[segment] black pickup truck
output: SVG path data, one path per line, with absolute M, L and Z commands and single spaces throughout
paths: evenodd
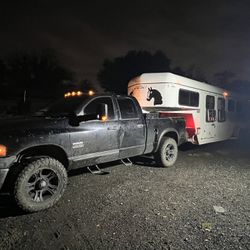
M 185 128 L 185 121 L 181 118 L 159 118 L 157 114 L 144 114 L 135 98 L 126 96 L 118 96 L 107 94 L 95 96 L 82 95 L 67 98 L 57 101 L 42 113 L 27 117 L 19 117 L 0 120 L 0 189 L 12 191 L 17 204 L 23 210 L 33 212 L 49 208 L 55 204 L 61 197 L 67 185 L 67 172 L 72 169 L 79 168 L 145 154 L 153 154 L 159 166 L 170 166 L 175 163 L 178 151 L 178 145 L 186 141 Z

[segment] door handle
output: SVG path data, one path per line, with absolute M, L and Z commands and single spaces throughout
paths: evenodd
M 211 126 L 215 127 L 215 124 L 211 124 Z

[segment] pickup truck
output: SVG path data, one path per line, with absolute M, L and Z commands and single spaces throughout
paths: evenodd
M 147 154 L 153 154 L 158 165 L 168 167 L 175 163 L 178 152 L 178 145 L 186 141 L 185 122 L 183 118 L 159 118 L 157 113 L 143 114 L 137 100 L 131 96 L 119 96 L 108 94 L 92 96 L 81 94 L 76 96 L 66 97 L 54 103 L 42 113 L 27 117 L 19 117 L 0 120 L 0 189 L 12 193 L 18 206 L 25 211 L 34 212 L 52 207 L 63 195 L 68 181 L 67 172 L 72 169 L 85 167 L 135 156 Z

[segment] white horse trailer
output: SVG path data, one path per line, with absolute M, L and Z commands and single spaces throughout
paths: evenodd
M 160 116 L 175 117 L 184 117 L 186 121 L 187 140 L 195 144 L 204 144 L 228 139 L 237 137 L 239 133 L 241 125 L 240 119 L 242 111 L 243 101 L 235 94 L 215 86 L 211 85 L 184 77 L 171 73 L 145 73 L 129 81 L 128 87 L 128 94 L 134 96 L 138 101 L 144 112 L 160 112 Z

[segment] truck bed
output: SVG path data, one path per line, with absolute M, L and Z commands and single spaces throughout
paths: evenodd
M 144 115 L 146 123 L 147 129 L 147 135 L 145 152 L 144 153 L 146 154 L 156 150 L 157 148 L 157 143 L 162 139 L 158 137 L 164 134 L 171 130 L 171 132 L 174 128 L 178 133 L 177 134 L 176 142 L 177 140 L 178 144 L 179 145 L 185 142 L 186 142 L 185 131 L 185 120 L 182 118 L 164 118 L 160 117 L 160 114 L 156 112 L 152 113 L 145 113 Z

